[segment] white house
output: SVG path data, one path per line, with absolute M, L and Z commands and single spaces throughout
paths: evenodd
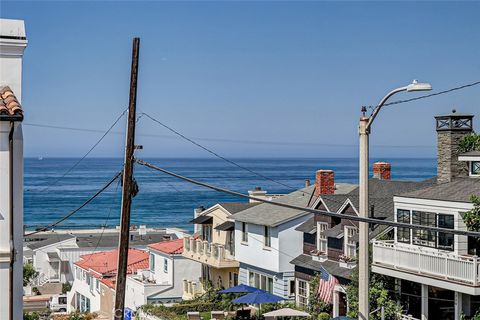
M 474 238 L 446 233 L 404 228 L 396 228 L 394 241 L 374 241 L 372 271 L 395 278 L 399 288 L 404 309 L 416 318 L 424 320 L 431 319 L 459 319 L 463 312 L 468 318 L 480 309 L 480 248 Z M 395 221 L 459 230 L 466 230 L 462 215 L 473 207 L 470 198 L 472 194 L 480 196 L 480 152 L 472 152 L 459 155 L 458 145 L 461 138 L 472 131 L 472 115 L 454 113 L 437 117 L 438 150 L 437 169 L 437 183 L 430 187 L 401 194 L 394 197 Z
M 178 240 L 166 241 L 148 245 L 149 259 L 149 269 L 139 270 L 135 273 L 127 277 L 126 288 L 125 306 L 133 310 L 147 303 L 156 303 L 169 304 L 180 301 L 182 297 L 184 280 L 198 279 L 201 274 L 201 263 L 186 258 L 182 256 L 183 246 L 183 239 L 176 239 Z
M 118 250 L 104 252 L 100 252 L 82 256 L 80 261 L 75 263 L 75 279 L 71 289 L 67 294 L 67 313 L 77 309 L 82 312 L 96 312 L 109 318 L 113 317 L 115 289 L 115 282 L 117 270 Z M 147 252 L 136 249 L 129 249 L 127 267 L 127 274 L 132 274 L 149 267 L 149 256 Z
M 27 43 L 24 22 L 19 20 L 0 19 L 0 231 L 0 319 L 21 319 L 23 310 L 22 294 L 23 248 L 23 140 L 22 128 L 23 112 L 21 105 L 22 97 L 22 63 L 23 53 Z
M 257 205 L 230 216 L 235 222 L 235 259 L 240 263 L 239 272 L 239 282 L 259 288 L 283 297 L 287 299 L 292 299 L 294 295 L 294 266 L 289 262 L 303 251 L 303 235 L 294 229 L 307 219 L 311 217 L 311 213 L 280 207 L 264 203 Z M 305 188 L 275 199 L 272 201 L 302 206 L 308 205 L 310 188 Z

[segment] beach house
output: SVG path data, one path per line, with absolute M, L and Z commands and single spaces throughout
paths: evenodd
M 234 223 L 230 216 L 240 211 L 256 206 L 259 203 L 219 203 L 207 209 L 202 207 L 195 210 L 195 217 L 191 222 L 195 224 L 195 230 L 198 232 L 193 236 L 184 238 L 183 251 L 183 256 L 186 258 L 201 264 L 201 276 L 196 279 L 192 278 L 184 278 L 184 286 L 183 299 L 191 299 L 204 293 L 208 284 L 215 288 L 227 288 L 238 284 L 239 263 L 235 258 L 235 238 Z
M 309 300 L 310 284 L 315 275 L 329 275 L 334 276 L 337 282 L 329 296 L 329 300 L 333 305 L 333 317 L 345 316 L 348 308 L 346 293 L 346 287 L 350 282 L 354 270 L 357 266 L 356 259 L 358 243 L 358 222 L 331 217 L 316 213 L 295 229 L 303 234 L 303 252 L 291 261 L 295 268 L 296 303 L 300 307 L 307 307 Z M 397 192 L 418 190 L 432 185 L 432 181 L 397 181 L 391 179 L 391 163 L 378 162 L 373 164 L 374 177 L 369 180 L 369 199 L 370 217 L 381 220 L 393 220 L 393 195 Z M 334 185 L 334 173 L 330 172 L 331 178 L 325 180 L 321 175 L 317 180 L 318 187 L 315 191 L 311 201 L 311 207 L 316 209 L 339 213 L 347 216 L 358 215 L 359 187 L 351 184 L 348 189 L 344 187 L 344 192 L 336 192 Z M 373 239 L 378 237 L 391 238 L 391 228 L 379 225 L 370 227 L 370 238 Z
M 184 289 L 184 282 L 193 279 L 198 279 L 201 274 L 201 263 L 187 258 L 182 255 L 184 239 L 175 239 L 177 240 L 165 241 L 149 245 L 147 250 L 149 254 L 149 265 L 148 269 L 140 269 L 135 273 L 130 274 L 127 278 L 126 285 L 126 289 L 125 306 L 133 310 L 137 310 L 141 306 L 148 303 L 160 303 L 166 305 L 181 301 Z
M 373 254 L 372 271 L 395 279 L 404 309 L 416 319 L 460 319 L 462 314 L 469 318 L 480 309 L 480 269 L 479 246 L 475 238 L 433 231 L 404 228 L 395 228 L 393 240 L 373 240 Z M 460 141 L 467 135 L 473 132 L 473 115 L 463 114 L 454 111 L 449 114 L 436 117 L 437 144 L 437 172 L 436 183 L 428 188 L 407 192 L 399 192 L 393 199 L 394 205 L 395 221 L 458 230 L 467 230 L 463 219 L 464 213 L 473 208 L 470 195 L 480 196 L 480 153 L 476 151 L 460 153 Z

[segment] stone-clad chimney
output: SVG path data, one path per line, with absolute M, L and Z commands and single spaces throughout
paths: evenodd
M 436 121 L 437 141 L 437 182 L 440 183 L 450 182 L 453 178 L 457 177 L 468 176 L 468 170 L 467 163 L 458 160 L 459 150 L 458 151 L 459 143 L 462 138 L 473 131 L 473 122 L 472 124 L 473 115 L 457 113 L 456 110 L 452 110 L 452 113 L 445 115 L 435 117 Z
M 315 196 L 334 194 L 335 190 L 334 175 L 334 171 L 330 170 L 319 170 L 316 172 L 315 191 Z
M 391 165 L 390 163 L 382 162 L 377 162 L 373 164 L 373 177 L 377 179 L 384 180 L 391 180 Z

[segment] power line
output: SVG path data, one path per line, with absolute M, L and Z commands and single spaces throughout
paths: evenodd
M 101 142 L 115 126 L 125 114 L 128 110 L 126 108 L 116 119 L 112 124 L 103 134 L 86 153 L 78 160 L 67 170 L 59 177 L 45 187 L 38 192 L 42 192 L 46 191 L 67 175 L 83 161 Z M 30 190 L 25 190 L 28 191 Z
M 449 89 L 430 94 L 425 95 L 408 99 L 394 101 L 389 103 L 385 103 L 384 106 L 394 105 L 403 103 L 407 103 L 409 102 L 423 99 L 448 93 L 466 88 L 475 86 L 480 84 L 480 80 L 472 83 L 463 85 Z M 377 106 L 374 106 L 370 105 L 369 108 L 374 108 Z
M 339 218 L 343 220 L 351 220 L 361 222 L 411 229 L 415 229 L 446 233 L 465 236 L 480 237 L 480 232 L 476 232 L 459 230 L 434 227 L 397 222 L 357 216 L 353 216 L 321 210 L 297 206 L 284 203 L 276 202 L 243 194 L 239 192 L 234 191 L 195 180 L 175 173 L 148 163 L 140 159 L 134 159 L 139 164 L 164 173 L 171 176 L 188 182 L 200 186 L 220 192 L 230 194 L 235 196 L 253 200 L 260 202 L 291 209 L 318 214 L 331 217 Z
M 83 208 L 91 202 L 99 195 L 109 187 L 117 178 L 121 176 L 123 171 L 120 171 L 104 186 L 88 199 L 81 205 L 66 215 L 62 217 L 62 218 L 51 224 L 33 232 L 23 235 L 26 236 L 30 236 L 47 230 L 52 228 L 71 217 L 72 216 Z
M 264 179 L 294 190 L 297 189 L 296 188 L 266 176 L 260 173 L 250 169 L 222 156 L 208 148 L 189 138 L 184 135 L 176 130 L 156 119 L 146 113 L 142 113 L 147 117 L 170 131 L 184 139 L 218 158 L 239 168 L 243 170 L 247 171 Z
M 327 143 L 305 142 L 297 141 L 299 142 L 290 142 L 267 140 L 255 140 L 233 139 L 202 137 L 194 137 L 195 140 L 214 142 L 256 145 L 289 146 L 303 146 L 322 147 L 351 148 L 358 146 L 355 144 L 337 144 Z M 22 123 L 26 126 L 53 129 L 74 131 L 94 133 L 103 133 L 104 131 L 97 129 L 84 128 L 64 126 L 32 123 Z M 435 148 L 434 146 L 428 145 L 373 145 L 375 148 L 416 148 L 420 149 Z M 178 139 L 175 136 L 169 135 L 139 133 L 135 136 L 143 137 L 169 139 Z M 111 131 L 110 134 L 124 135 L 124 132 L 115 131 Z M 137 120 L 140 119 L 141 114 Z

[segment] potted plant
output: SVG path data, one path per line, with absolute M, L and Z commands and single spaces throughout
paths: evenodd
M 350 257 L 342 254 L 342 255 L 339 256 L 339 263 L 340 267 L 352 269 L 353 268 L 356 266 L 356 258 L 354 257 Z
M 326 252 L 320 250 L 314 249 L 315 250 L 311 250 L 310 253 L 314 261 L 318 261 L 322 262 L 328 259 L 327 254 Z

